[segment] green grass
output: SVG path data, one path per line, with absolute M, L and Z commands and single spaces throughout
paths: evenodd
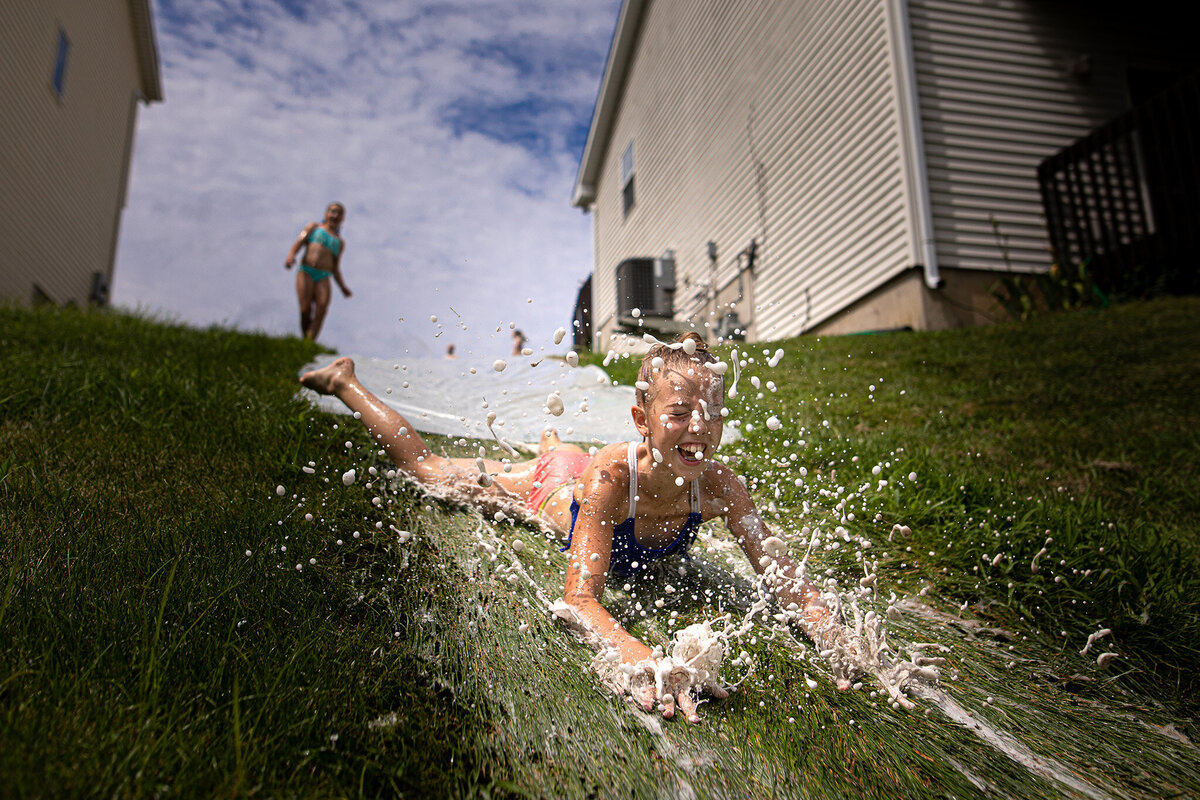
M 591 652 L 545 613 L 540 600 L 561 590 L 562 557 L 531 528 L 488 520 L 378 479 L 343 486 L 342 471 L 386 467 L 354 421 L 317 412 L 295 397 L 295 373 L 317 350 L 302 341 L 188 328 L 120 314 L 0 310 L 0 774 L 5 795 L 640 796 L 694 792 L 700 796 L 1060 796 L 1064 790 L 1012 762 L 934 708 L 895 712 L 867 691 L 837 694 L 819 666 L 784 641 L 743 642 L 758 667 L 729 701 L 703 705 L 704 725 L 664 724 L 659 734 L 602 687 L 588 669 Z M 1200 493 L 1200 300 L 1176 299 L 956 332 L 794 340 L 752 347 L 733 414 L 752 430 L 725 449 L 783 534 L 841 523 L 873 546 L 817 550 L 816 564 L 851 582 L 858 552 L 880 561 L 881 591 L 926 602 L 939 613 L 908 613 L 889 628 L 902 641 L 938 641 L 953 648 L 942 686 L 964 707 L 1106 794 L 1151 797 L 1200 794 L 1200 755 L 1162 730 L 1196 736 Z M 672 609 L 686 622 L 714 612 L 685 593 L 643 620 L 624 602 L 629 624 L 651 641 L 666 643 Z M 712 555 L 692 575 L 701 590 L 728 581 L 724 557 Z M 1114 630 L 1088 658 L 1077 652 L 1098 626 Z M 1053 539 L 1037 573 L 1029 568 L 1048 531 Z M 912 538 L 886 542 L 896 522 L 912 527 Z M 762 351 L 786 350 L 779 367 L 766 368 Z M 1110 648 L 1120 656 L 1105 670 L 1092 657 Z M 506 544 L 516 536 L 532 544 L 518 559 Z M 630 364 L 611 365 L 613 377 L 631 382 Z M 761 401 L 748 383 L 754 373 L 764 382 Z M 769 414 L 784 422 L 777 433 L 765 430 Z M 400 545 L 391 526 L 417 535 Z

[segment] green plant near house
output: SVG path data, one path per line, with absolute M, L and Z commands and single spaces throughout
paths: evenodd
M 1110 300 L 1093 281 L 1089 272 L 1090 258 L 1085 259 L 1074 268 L 1064 268 L 1057 259 L 1046 273 L 1018 273 L 1013 270 L 1006 236 L 1001 232 L 998 220 L 991 216 L 990 220 L 996 240 L 1006 266 L 1006 272 L 989 288 L 989 292 L 1012 319 L 1027 320 L 1043 311 L 1068 311 L 1091 307 L 1107 308 Z
M 1013 319 L 1027 320 L 1040 312 L 1051 311 L 1069 311 L 1092 307 L 1097 308 L 1108 308 L 1109 299 L 1090 278 L 1087 259 L 1074 270 L 1062 268 L 1057 261 L 1046 274 L 1005 274 L 990 287 L 989 292 Z

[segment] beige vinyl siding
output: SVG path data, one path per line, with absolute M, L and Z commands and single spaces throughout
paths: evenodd
M 1046 270 L 1051 262 L 1036 171 L 1039 162 L 1122 111 L 1127 103 L 1122 63 L 1106 55 L 1088 30 L 1087 9 L 1072 13 L 1046 2 L 938 0 L 908 0 L 938 259 L 942 268 Z M 1071 75 L 1069 65 L 1086 54 L 1093 71 L 1085 77 Z M 998 243 L 997 232 L 1004 238 L 1004 248 Z
M 7 3 L 4 23 L 0 30 L 0 109 L 0 185 L 0 212 L 10 233 L 0 258 L 0 296 L 28 302 L 35 284 L 55 302 L 87 303 L 94 271 L 110 276 L 119 214 L 123 201 L 128 146 L 135 114 L 130 111 L 141 81 L 128 0 L 17 0 Z M 51 85 L 60 26 L 71 41 L 62 100 L 57 97 Z
M 902 172 L 898 115 L 886 9 L 883 0 L 777 0 L 773 2 L 648 0 L 597 182 L 594 216 L 597 272 L 593 288 L 597 327 L 611 326 L 615 307 L 615 268 L 622 259 L 675 251 L 677 274 L 676 313 L 699 309 L 692 319 L 700 324 L 712 319 L 713 305 L 691 301 L 737 276 L 738 254 L 754 239 L 760 240 L 752 292 L 738 308 L 743 322 L 752 322 L 751 338 L 777 338 L 801 332 L 860 298 L 914 262 Z M 636 204 L 627 217 L 621 210 L 620 155 L 634 139 Z M 718 245 L 716 268 L 706 253 L 709 239 Z M 753 151 L 760 163 L 763 179 L 760 194 Z M 724 302 L 736 296 L 736 282 L 719 299 Z

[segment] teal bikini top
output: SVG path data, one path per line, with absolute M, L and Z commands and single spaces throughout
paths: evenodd
M 342 243 L 339 238 L 331 234 L 321 226 L 316 226 L 309 235 L 306 241 L 312 243 L 316 243 L 321 245 L 332 252 L 335 258 L 339 256 Z

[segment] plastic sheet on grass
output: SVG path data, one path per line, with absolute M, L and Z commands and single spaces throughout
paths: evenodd
M 489 412 L 495 412 L 494 433 L 513 443 L 536 444 L 544 428 L 554 426 L 563 440 L 599 446 L 610 443 L 640 439 L 629 412 L 636 398 L 633 387 L 613 385 L 605 370 L 595 366 L 572 367 L 560 360 L 512 357 L 501 372 L 495 369 L 495 362 L 479 363 L 469 359 L 411 358 L 399 361 L 353 356 L 358 379 L 388 405 L 403 415 L 417 430 L 427 433 L 482 439 L 492 438 L 486 423 Z M 319 407 L 330 412 L 348 414 L 348 410 L 339 400 L 302 389 L 301 393 Z M 547 410 L 547 398 L 554 392 L 562 399 L 563 413 L 556 417 Z M 323 367 L 340 356 L 322 355 L 301 371 Z M 739 436 L 726 425 L 723 438 L 728 443 Z

